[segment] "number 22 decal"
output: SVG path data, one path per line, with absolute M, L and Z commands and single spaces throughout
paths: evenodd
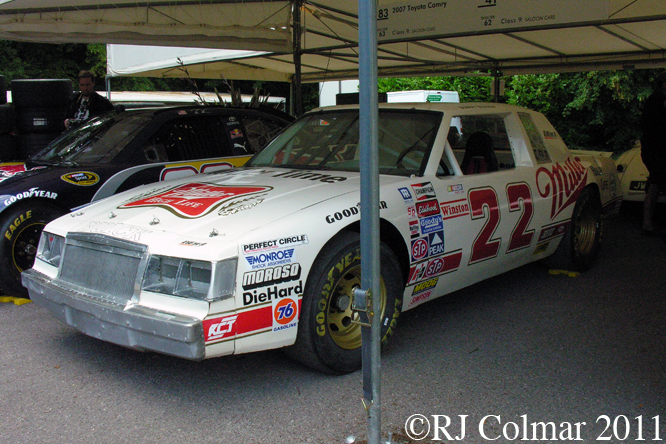
M 472 264 L 496 257 L 501 245 L 501 238 L 492 238 L 501 220 L 497 192 L 492 187 L 484 187 L 470 190 L 468 197 L 470 203 L 472 220 L 486 218 L 486 222 L 473 243 L 469 264 Z M 534 230 L 526 230 L 533 215 L 533 203 L 530 188 L 525 182 L 507 185 L 506 193 L 509 204 L 509 212 L 523 211 L 511 234 L 511 238 L 506 253 L 528 247 L 531 243 L 534 235 Z

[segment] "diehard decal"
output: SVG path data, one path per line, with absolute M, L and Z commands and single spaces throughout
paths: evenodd
M 586 184 L 587 180 L 587 171 L 577 156 L 575 159 L 568 158 L 563 166 L 557 163 L 552 167 L 552 171 L 545 167 L 540 167 L 536 173 L 537 186 L 540 196 L 544 198 L 552 197 L 551 216 L 551 221 L 565 209 L 576 202 L 579 194 Z
M 247 196 L 268 191 L 272 189 L 271 187 L 259 186 L 252 187 L 242 186 L 222 186 L 203 183 L 188 183 L 135 200 L 122 204 L 117 208 L 122 209 L 141 207 L 159 207 L 171 212 L 177 216 L 185 218 L 198 218 L 210 213 L 225 203 L 243 196 Z
M 297 284 L 281 287 L 275 286 L 256 289 L 250 292 L 243 292 L 243 305 L 246 306 L 265 303 L 284 298 L 284 297 L 301 295 L 303 291 L 303 284 L 300 279 Z
M 62 180 L 69 183 L 80 186 L 91 186 L 95 184 L 100 180 L 99 176 L 95 173 L 91 172 L 73 172 L 61 176 Z

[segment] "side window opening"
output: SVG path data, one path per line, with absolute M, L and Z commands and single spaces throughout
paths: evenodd
M 458 128 L 460 136 L 456 142 L 454 138 L 449 138 L 457 161 L 464 175 L 488 173 L 515 168 L 515 162 L 503 117 L 498 115 L 466 115 L 453 117 L 459 124 Z

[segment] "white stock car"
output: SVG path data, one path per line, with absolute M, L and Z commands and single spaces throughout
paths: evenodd
M 360 285 L 360 197 L 358 106 L 344 106 L 313 110 L 300 118 L 243 168 L 139 187 L 91 205 L 47 225 L 41 238 L 34 267 L 21 275 L 32 299 L 64 322 L 93 337 L 143 351 L 154 351 L 194 360 L 282 347 L 289 355 L 314 368 L 331 373 L 348 372 L 360 367 L 360 329 L 350 303 L 354 289 Z M 424 104 L 380 104 L 379 134 L 382 342 L 392 335 L 400 313 L 425 302 L 532 261 L 547 259 L 551 266 L 579 271 L 589 267 L 600 246 L 603 216 L 617 211 L 621 202 L 615 165 L 611 159 L 572 154 L 542 114 L 503 104 Z

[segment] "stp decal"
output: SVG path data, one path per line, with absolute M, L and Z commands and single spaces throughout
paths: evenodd
M 563 166 L 557 163 L 553 166 L 551 171 L 545 167 L 539 168 L 536 173 L 537 188 L 541 197 L 545 198 L 552 197 L 551 214 L 551 221 L 566 208 L 575 203 L 582 188 L 586 185 L 587 179 L 587 172 L 585 168 L 578 157 L 572 159 L 568 158 Z
M 61 176 L 61 179 L 66 182 L 76 185 L 83 186 L 91 186 L 97 183 L 100 179 L 98 175 L 92 172 L 73 172 Z
M 118 209 L 125 209 L 139 207 L 160 207 L 181 218 L 198 218 L 210 213 L 225 203 L 242 197 L 247 198 L 272 189 L 272 187 L 258 186 L 253 187 L 243 186 L 223 186 L 204 183 L 188 183 L 136 200 L 120 205 Z

